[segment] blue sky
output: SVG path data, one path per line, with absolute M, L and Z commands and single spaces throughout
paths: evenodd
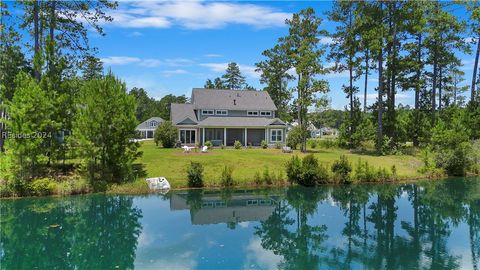
M 261 51 L 273 47 L 279 37 L 286 35 L 288 30 L 284 22 L 291 14 L 311 5 L 324 20 L 321 27 L 327 30 L 334 30 L 335 24 L 326 20 L 325 12 L 331 8 L 332 3 L 327 1 L 311 2 L 266 1 L 262 2 L 204 2 L 198 1 L 170 2 L 147 1 L 149 2 L 119 2 L 119 8 L 112 13 L 114 21 L 103 25 L 107 35 L 103 37 L 93 33 L 90 38 L 91 43 L 99 49 L 98 57 L 104 62 L 105 69 L 110 69 L 120 78 L 126 82 L 128 87 L 143 87 L 153 97 L 158 99 L 167 94 L 184 95 L 190 96 L 191 88 L 203 86 L 207 78 L 213 79 L 223 73 L 228 62 L 237 61 L 249 84 L 259 88 L 263 87 L 259 82 L 259 74 L 254 71 L 254 64 L 262 60 Z M 342 84 L 347 84 L 348 77 L 346 73 L 324 75 L 331 85 L 329 96 L 333 108 L 341 109 L 348 103 L 341 89 Z M 466 79 L 470 82 L 473 65 L 473 55 L 461 55 L 465 63 Z M 368 103 L 373 102 L 375 96 L 374 87 L 379 83 L 373 73 L 369 82 Z M 397 95 L 398 103 L 413 104 L 413 93 L 403 92 Z M 322 39 L 320 42 L 327 43 L 329 39 Z M 324 65 L 330 64 L 325 60 Z M 358 85 L 363 85 L 361 80 Z

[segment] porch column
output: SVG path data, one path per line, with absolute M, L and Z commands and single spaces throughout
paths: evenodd
M 227 135 L 226 128 L 224 128 L 224 145 L 226 148 L 227 140 Z
M 265 128 L 265 140 L 268 145 L 269 143 L 268 128 Z
M 145 139 L 149 138 L 148 137 L 148 131 L 145 130 L 144 132 L 145 136 Z
M 202 146 L 205 145 L 205 128 L 202 128 Z
M 247 146 L 247 128 L 245 128 L 244 135 L 244 146 Z

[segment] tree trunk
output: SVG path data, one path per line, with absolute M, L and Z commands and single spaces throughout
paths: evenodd
M 381 148 L 383 144 L 383 50 L 381 46 L 379 50 L 378 61 L 379 76 L 378 97 L 378 118 L 377 137 L 377 149 L 381 149 Z
M 419 134 L 420 128 L 419 124 L 420 120 L 420 109 L 419 111 L 420 96 L 421 84 L 420 86 L 421 78 L 421 64 L 422 62 L 421 55 L 422 33 L 418 33 L 418 49 L 417 62 L 419 66 L 417 68 L 416 76 L 415 97 L 415 107 L 414 126 L 414 130 L 413 143 L 415 147 L 419 147 Z
M 39 38 L 40 34 L 39 23 L 39 2 L 36 0 L 34 1 L 33 12 L 34 34 L 34 75 L 36 80 L 40 82 L 40 62 L 39 64 L 40 58 L 40 42 Z
M 364 90 L 364 112 L 366 112 L 367 108 L 367 91 L 368 81 L 369 63 L 369 51 L 368 46 L 365 53 L 365 73 Z
M 474 64 L 474 68 L 472 77 L 471 94 L 471 100 L 472 102 L 475 101 L 476 97 L 476 87 L 477 79 L 478 65 L 480 53 L 480 34 L 477 38 L 477 47 L 475 60 Z
M 392 139 L 392 141 L 395 145 L 396 139 L 396 133 L 395 129 L 396 117 L 395 107 L 396 85 L 396 71 L 397 43 L 397 27 L 395 14 L 396 10 L 396 2 L 393 2 L 393 9 L 392 14 L 393 20 L 393 33 L 392 50 L 391 69 L 390 76 L 391 74 L 390 97 L 389 111 L 390 119 L 390 136 Z
M 438 109 L 440 113 L 442 109 L 442 89 L 443 71 L 442 67 L 440 67 L 439 70 L 439 82 L 438 95 L 439 93 L 438 104 L 439 108 Z
M 432 122 L 432 126 L 435 125 L 436 113 L 436 96 L 437 76 L 437 71 L 438 69 L 437 64 L 437 60 L 436 47 L 433 49 L 435 50 L 434 54 L 433 73 L 432 90 L 431 97 L 431 104 Z M 433 45 L 436 46 L 436 45 L 437 44 Z
M 51 74 L 54 73 L 55 65 L 53 61 L 55 41 L 54 30 L 55 32 L 56 22 L 56 13 L 55 15 L 56 9 L 56 1 L 51 1 L 50 12 L 50 18 L 49 33 L 49 37 L 51 44 L 51 53 L 49 61 L 49 70 Z

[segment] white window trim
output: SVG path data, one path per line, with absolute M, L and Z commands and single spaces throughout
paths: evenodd
M 228 110 L 216 110 L 215 113 L 217 115 L 228 115 Z M 220 112 L 226 112 L 224 113 L 218 113 Z
M 272 112 L 270 111 L 260 111 L 260 115 L 263 116 L 272 116 Z
M 203 114 L 201 115 L 213 115 L 215 114 L 215 110 L 211 109 L 202 109 L 201 113 Z M 210 113 L 205 113 L 207 112 L 212 112 Z
M 149 124 L 150 127 L 156 127 L 157 126 L 157 122 L 155 121 L 150 121 Z
M 259 111 L 247 111 L 247 116 L 259 116 Z
M 282 142 L 284 138 L 284 134 L 283 129 L 271 129 L 270 132 L 270 141 L 275 143 L 278 142 Z M 281 134 L 281 140 L 274 140 L 272 139 L 273 131 L 280 132 Z M 276 136 L 277 138 L 278 136 L 278 132 Z

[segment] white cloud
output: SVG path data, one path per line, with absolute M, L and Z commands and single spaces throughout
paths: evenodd
M 320 44 L 329 45 L 333 43 L 333 38 L 329 37 L 321 37 L 320 36 L 319 41 Z
M 223 57 L 223 55 L 219 54 L 205 54 L 204 57 L 214 58 Z
M 120 56 L 111 56 L 109 57 L 101 58 L 100 61 L 102 62 L 106 65 L 124 65 L 128 64 L 137 63 L 141 61 L 142 60 L 136 57 Z
M 123 56 L 110 56 L 99 59 L 107 66 L 121 65 L 136 64 L 140 66 L 152 68 L 153 67 L 157 67 L 162 65 L 165 66 L 177 67 L 178 66 L 188 66 L 194 63 L 192 60 L 182 58 L 170 59 L 161 60 L 152 58 L 142 59 L 137 57 Z
M 268 270 L 278 269 L 280 263 L 281 263 L 283 256 L 275 255 L 272 251 L 264 249 L 261 245 L 261 240 L 257 237 L 253 237 L 249 242 L 246 248 L 246 261 L 244 267 L 246 269 L 251 269 L 254 264 L 258 265 L 258 268 L 263 269 L 270 269 Z
M 285 19 L 290 18 L 291 13 L 282 12 L 267 6 L 253 4 L 218 2 L 186 1 L 149 1 L 147 2 L 137 2 L 126 4 L 112 14 L 114 20 L 111 24 L 119 27 L 132 28 L 166 28 L 176 25 L 190 29 L 208 29 L 221 28 L 229 24 L 240 24 L 249 25 L 258 28 L 275 27 L 284 26 Z
M 176 69 L 174 70 L 165 70 L 161 72 L 164 76 L 165 77 L 171 77 L 173 75 L 184 74 L 189 73 L 185 70 L 181 69 Z
M 254 66 L 244 65 L 238 64 L 239 68 L 241 72 L 249 77 L 254 78 L 258 78 L 260 77 L 260 73 L 255 71 L 256 67 Z M 224 73 L 227 68 L 228 64 L 229 63 L 204 63 L 199 65 L 202 66 L 209 68 L 212 71 L 218 73 Z

